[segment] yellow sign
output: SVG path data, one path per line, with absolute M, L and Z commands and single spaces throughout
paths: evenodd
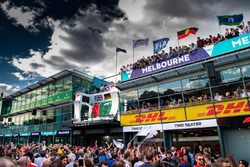
M 164 122 L 174 122 L 181 121 L 185 120 L 185 115 L 184 108 L 177 108 L 175 109 L 163 110 L 160 112 L 161 111 L 145 112 L 141 112 L 140 114 L 122 115 L 121 116 L 121 125 L 124 126 L 133 125 L 148 124 L 152 124 Z
M 195 120 L 199 119 L 218 118 L 231 116 L 235 116 L 246 115 L 250 114 L 250 110 L 248 105 L 248 101 L 244 99 L 245 100 L 240 99 L 242 100 L 238 100 L 223 102 L 215 103 L 215 105 L 211 104 L 202 105 L 198 106 L 188 107 L 186 109 L 187 116 L 187 120 Z

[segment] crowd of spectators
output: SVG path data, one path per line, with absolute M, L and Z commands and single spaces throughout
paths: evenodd
M 120 69 L 121 74 L 124 71 L 129 71 L 133 69 L 138 69 L 143 68 L 149 65 L 151 65 L 158 62 L 159 63 L 167 59 L 168 58 L 172 58 L 181 56 L 190 53 L 194 53 L 197 48 L 200 48 L 208 46 L 229 39 L 245 34 L 250 32 L 250 30 L 249 25 L 245 26 L 244 23 L 234 28 L 229 28 L 231 29 L 226 28 L 224 34 L 219 33 L 215 36 L 211 35 L 210 34 L 208 38 L 203 38 L 197 37 L 197 41 L 196 44 L 194 43 L 189 44 L 189 46 L 183 45 L 184 46 L 169 47 L 169 51 L 167 52 L 163 51 L 162 49 L 161 53 L 155 54 L 151 56 L 145 57 L 143 57 L 132 64 L 127 64 L 127 66 L 123 65 Z
M 127 113 L 131 113 L 130 112 L 134 113 L 140 111 L 142 112 L 147 111 L 157 110 L 161 108 L 173 108 L 182 107 L 185 105 L 187 106 L 204 104 L 207 103 L 211 103 L 212 101 L 217 102 L 243 98 L 250 97 L 250 92 L 244 89 L 240 88 L 240 87 L 233 91 L 225 91 L 222 93 L 216 92 L 212 98 L 209 94 L 203 93 L 199 95 L 195 94 L 187 95 L 184 92 L 184 101 L 181 94 L 172 95 L 168 96 L 164 96 L 160 98 L 160 103 L 157 101 L 159 100 L 157 97 L 143 100 L 140 100 L 139 104 L 137 100 L 128 101 L 127 109 Z
M 0 146 L 0 166 L 3 167 L 76 167 L 227 167 L 248 167 L 249 163 L 245 160 L 241 160 L 237 163 L 231 154 L 225 157 L 221 157 L 218 153 L 213 152 L 210 147 L 202 147 L 200 144 L 197 150 L 193 150 L 188 146 L 184 146 L 179 149 L 173 147 L 169 150 L 165 151 L 165 149 L 155 145 L 156 144 L 143 144 L 136 146 L 131 146 L 129 143 L 126 148 L 117 148 L 114 144 L 106 142 L 106 146 L 74 146 L 67 144 L 66 145 L 60 144 L 56 144 L 48 146 L 42 144 L 31 144 L 26 146 L 21 144 Z

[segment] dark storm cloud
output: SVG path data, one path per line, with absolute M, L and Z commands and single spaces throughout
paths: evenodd
M 79 62 L 90 62 L 101 61 L 107 56 L 104 48 L 102 33 L 107 32 L 109 27 L 111 23 L 114 19 L 126 19 L 125 15 L 118 6 L 119 0 L 70 0 L 66 1 L 58 0 L 43 0 L 29 1 L 11 0 L 13 1 L 8 1 L 10 5 L 9 6 L 21 7 L 25 6 L 31 10 L 40 10 L 39 14 L 34 19 L 37 26 L 42 26 L 48 28 L 48 24 L 47 20 L 50 18 L 56 21 L 60 21 L 63 25 L 59 27 L 67 33 L 67 36 L 61 36 L 60 38 L 71 46 L 71 49 L 65 49 L 61 46 L 61 55 L 56 55 L 51 57 L 51 60 L 47 60 L 46 63 L 53 65 L 63 66 L 61 65 L 68 62 L 64 59 L 68 59 Z M 63 27 L 65 24 L 67 28 Z M 60 45 L 60 41 L 55 41 L 58 42 Z
M 29 8 L 29 9 L 38 10 L 40 9 L 41 13 L 40 15 L 35 18 L 37 22 L 41 21 L 42 20 L 46 17 L 48 17 L 52 18 L 56 20 L 66 19 L 70 19 L 76 15 L 76 14 L 80 14 L 79 9 L 84 10 L 88 9 L 91 5 L 95 4 L 97 8 L 101 13 L 104 17 L 103 16 L 104 21 L 111 21 L 114 19 L 121 18 L 125 16 L 124 14 L 118 7 L 119 0 L 66 0 L 68 1 L 60 0 L 37 0 L 31 1 L 9 0 L 2 0 L 2 2 L 9 1 L 11 6 L 21 7 L 25 6 Z
M 145 7 L 146 11 L 150 14 L 156 15 L 160 15 L 166 17 L 170 17 L 184 18 L 193 20 L 210 19 L 208 18 L 212 19 L 214 18 L 210 16 L 217 16 L 214 14 L 233 14 L 229 12 L 240 11 L 247 11 L 250 5 L 250 1 L 244 0 L 230 0 L 232 1 L 224 0 L 208 0 L 204 1 L 198 0 L 174 0 L 176 1 L 170 0 L 160 0 L 154 1 L 148 0 L 146 5 Z

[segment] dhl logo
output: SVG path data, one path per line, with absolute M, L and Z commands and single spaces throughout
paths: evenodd
M 155 122 L 160 122 L 161 120 L 164 121 L 169 120 L 167 121 L 174 120 L 177 118 L 174 116 L 166 116 L 166 112 L 162 111 L 160 115 L 160 112 L 150 113 L 141 113 L 137 115 L 134 116 L 134 120 L 133 118 L 129 123 L 140 123 Z
M 206 112 L 198 113 L 197 117 L 211 116 L 215 116 L 215 115 L 219 116 L 228 115 L 236 115 L 238 113 L 246 112 L 246 113 L 250 111 L 247 101 L 240 101 L 238 102 L 236 101 L 225 104 L 215 104 L 214 106 L 212 105 L 207 106 L 206 109 L 207 110 Z

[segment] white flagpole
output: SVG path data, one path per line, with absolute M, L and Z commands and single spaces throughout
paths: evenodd
M 219 29 L 220 35 L 222 35 L 221 32 L 220 24 L 219 21 L 219 17 L 217 15 Z
M 115 69 L 116 73 L 115 71 L 115 82 L 117 82 L 117 50 L 116 52 L 116 63 L 115 67 L 116 65 Z
M 133 41 L 133 46 L 132 44 L 133 49 L 133 53 L 132 64 L 134 64 L 134 39 Z

